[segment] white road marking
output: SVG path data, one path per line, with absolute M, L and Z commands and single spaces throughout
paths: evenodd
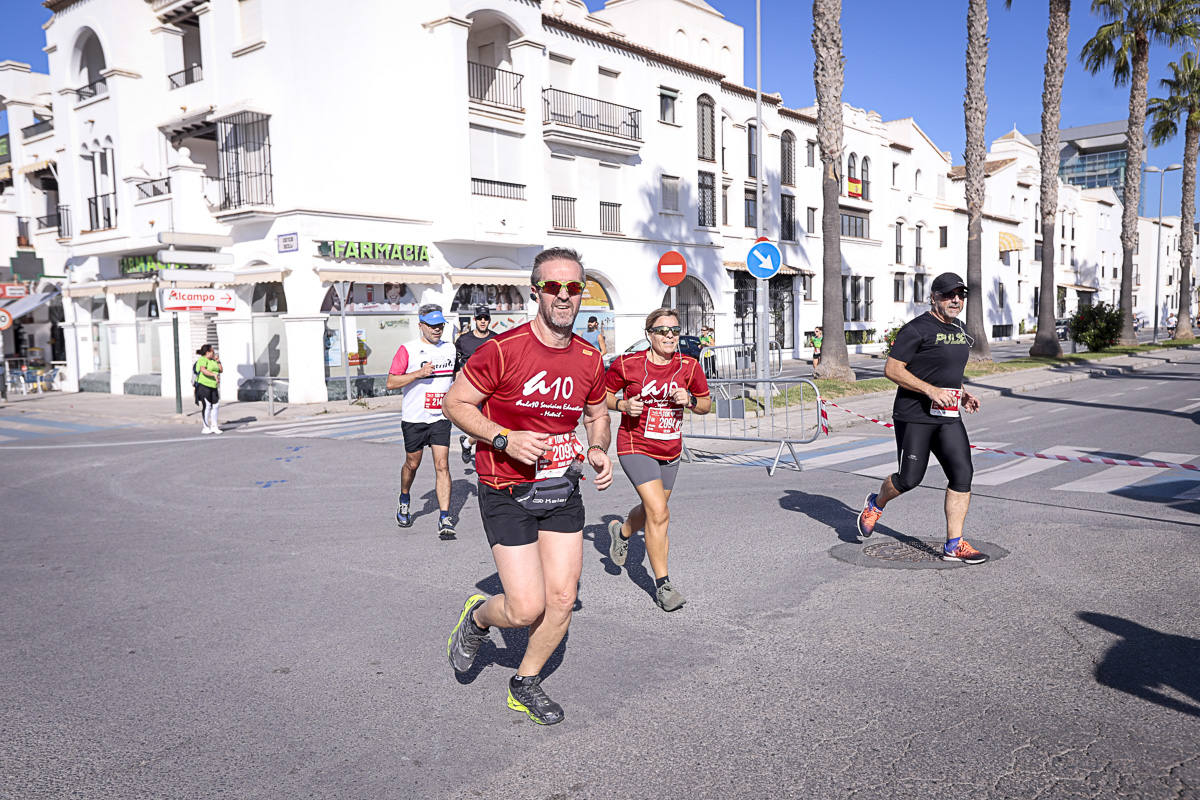
M 1021 422 L 1026 421 L 1033 418 L 1032 416 L 1024 416 L 1022 417 L 1016 418 L 1010 421 L 1010 423 L 1017 423 Z
M 1142 391 L 1147 389 L 1151 387 L 1148 386 L 1140 386 L 1132 389 L 1132 391 Z
M 1107 493 L 1155 476 L 1162 471 L 1153 468 L 1126 466 L 1111 466 L 1087 477 L 1052 488 L 1057 490 L 1093 493 Z M 1138 460 L 1157 461 L 1164 461 L 1176 463 L 1185 463 L 1195 458 L 1196 454 L 1153 451 L 1137 457 Z
M 257 433 L 273 432 L 279 430 L 296 429 L 308 427 L 346 424 L 366 420 L 379 420 L 391 417 L 401 418 L 401 411 L 385 411 L 365 414 L 356 414 L 348 416 L 336 415 L 330 415 L 323 418 L 306 418 L 302 420 L 270 423 L 263 425 L 255 425 L 247 428 L 247 430 Z
M 894 457 L 890 460 L 867 466 L 854 472 L 857 474 L 881 479 L 897 472 L 897 459 Z M 980 447 L 1002 447 L 1009 443 L 1000 441 L 993 441 L 985 442 L 981 441 L 973 443 Z M 930 457 L 929 468 L 939 467 L 936 457 Z M 973 458 L 982 454 L 974 450 L 972 454 Z
M 49 450 L 83 448 L 94 448 L 165 444 L 168 443 L 206 441 L 217 441 L 224 440 L 223 436 L 203 435 L 197 435 L 189 437 L 183 437 L 120 442 L 64 444 L 52 445 L 6 445 L 0 446 L 0 450 Z M 235 436 L 231 439 L 243 438 Z
M 1068 410 L 1064 407 L 1058 407 L 1051 409 L 1046 413 L 1059 413 Z
M 1173 410 L 1173 413 L 1188 413 L 1199 408 L 1200 408 L 1200 402 L 1194 402 L 1184 406 Z M 1189 398 L 1194 400 L 1198 398 Z
M 1066 463 L 1061 461 L 1022 457 L 1012 457 L 1012 462 L 976 471 L 972 481 L 972 485 L 996 486 L 1041 472 Z M 1082 455 L 1085 448 L 1066 445 L 1060 445 L 1043 449 L 1039 452 L 1049 455 Z

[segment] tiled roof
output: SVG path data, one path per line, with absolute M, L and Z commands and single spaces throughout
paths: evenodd
M 989 177 L 1017 161 L 1017 158 L 1008 158 L 985 162 L 984 168 L 985 172 L 985 177 Z M 949 174 L 952 180 L 961 180 L 965 179 L 965 165 L 951 167 Z

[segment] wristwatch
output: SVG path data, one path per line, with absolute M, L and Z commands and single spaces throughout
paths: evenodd
M 698 397 L 693 394 L 689 393 L 689 397 L 690 399 L 688 405 L 689 408 L 693 409 L 697 406 L 698 402 Z
M 509 429 L 505 428 L 493 438 L 491 444 L 492 448 L 498 451 L 502 451 L 505 450 L 508 444 L 508 435 L 512 431 Z

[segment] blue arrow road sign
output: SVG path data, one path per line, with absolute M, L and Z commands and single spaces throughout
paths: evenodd
M 782 255 L 778 246 L 771 242 L 766 241 L 757 243 L 749 250 L 746 261 L 748 270 L 756 279 L 768 279 L 776 275 L 782 266 Z

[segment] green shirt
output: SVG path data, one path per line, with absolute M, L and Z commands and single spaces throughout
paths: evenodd
M 218 382 L 215 377 L 210 377 L 202 372 L 202 368 L 214 373 L 221 373 L 221 368 L 217 361 L 201 356 L 197 360 L 194 368 L 197 374 L 197 384 L 211 388 L 217 388 Z
M 823 336 L 817 336 L 815 335 L 810 338 L 812 342 L 814 350 L 820 350 L 822 346 Z

